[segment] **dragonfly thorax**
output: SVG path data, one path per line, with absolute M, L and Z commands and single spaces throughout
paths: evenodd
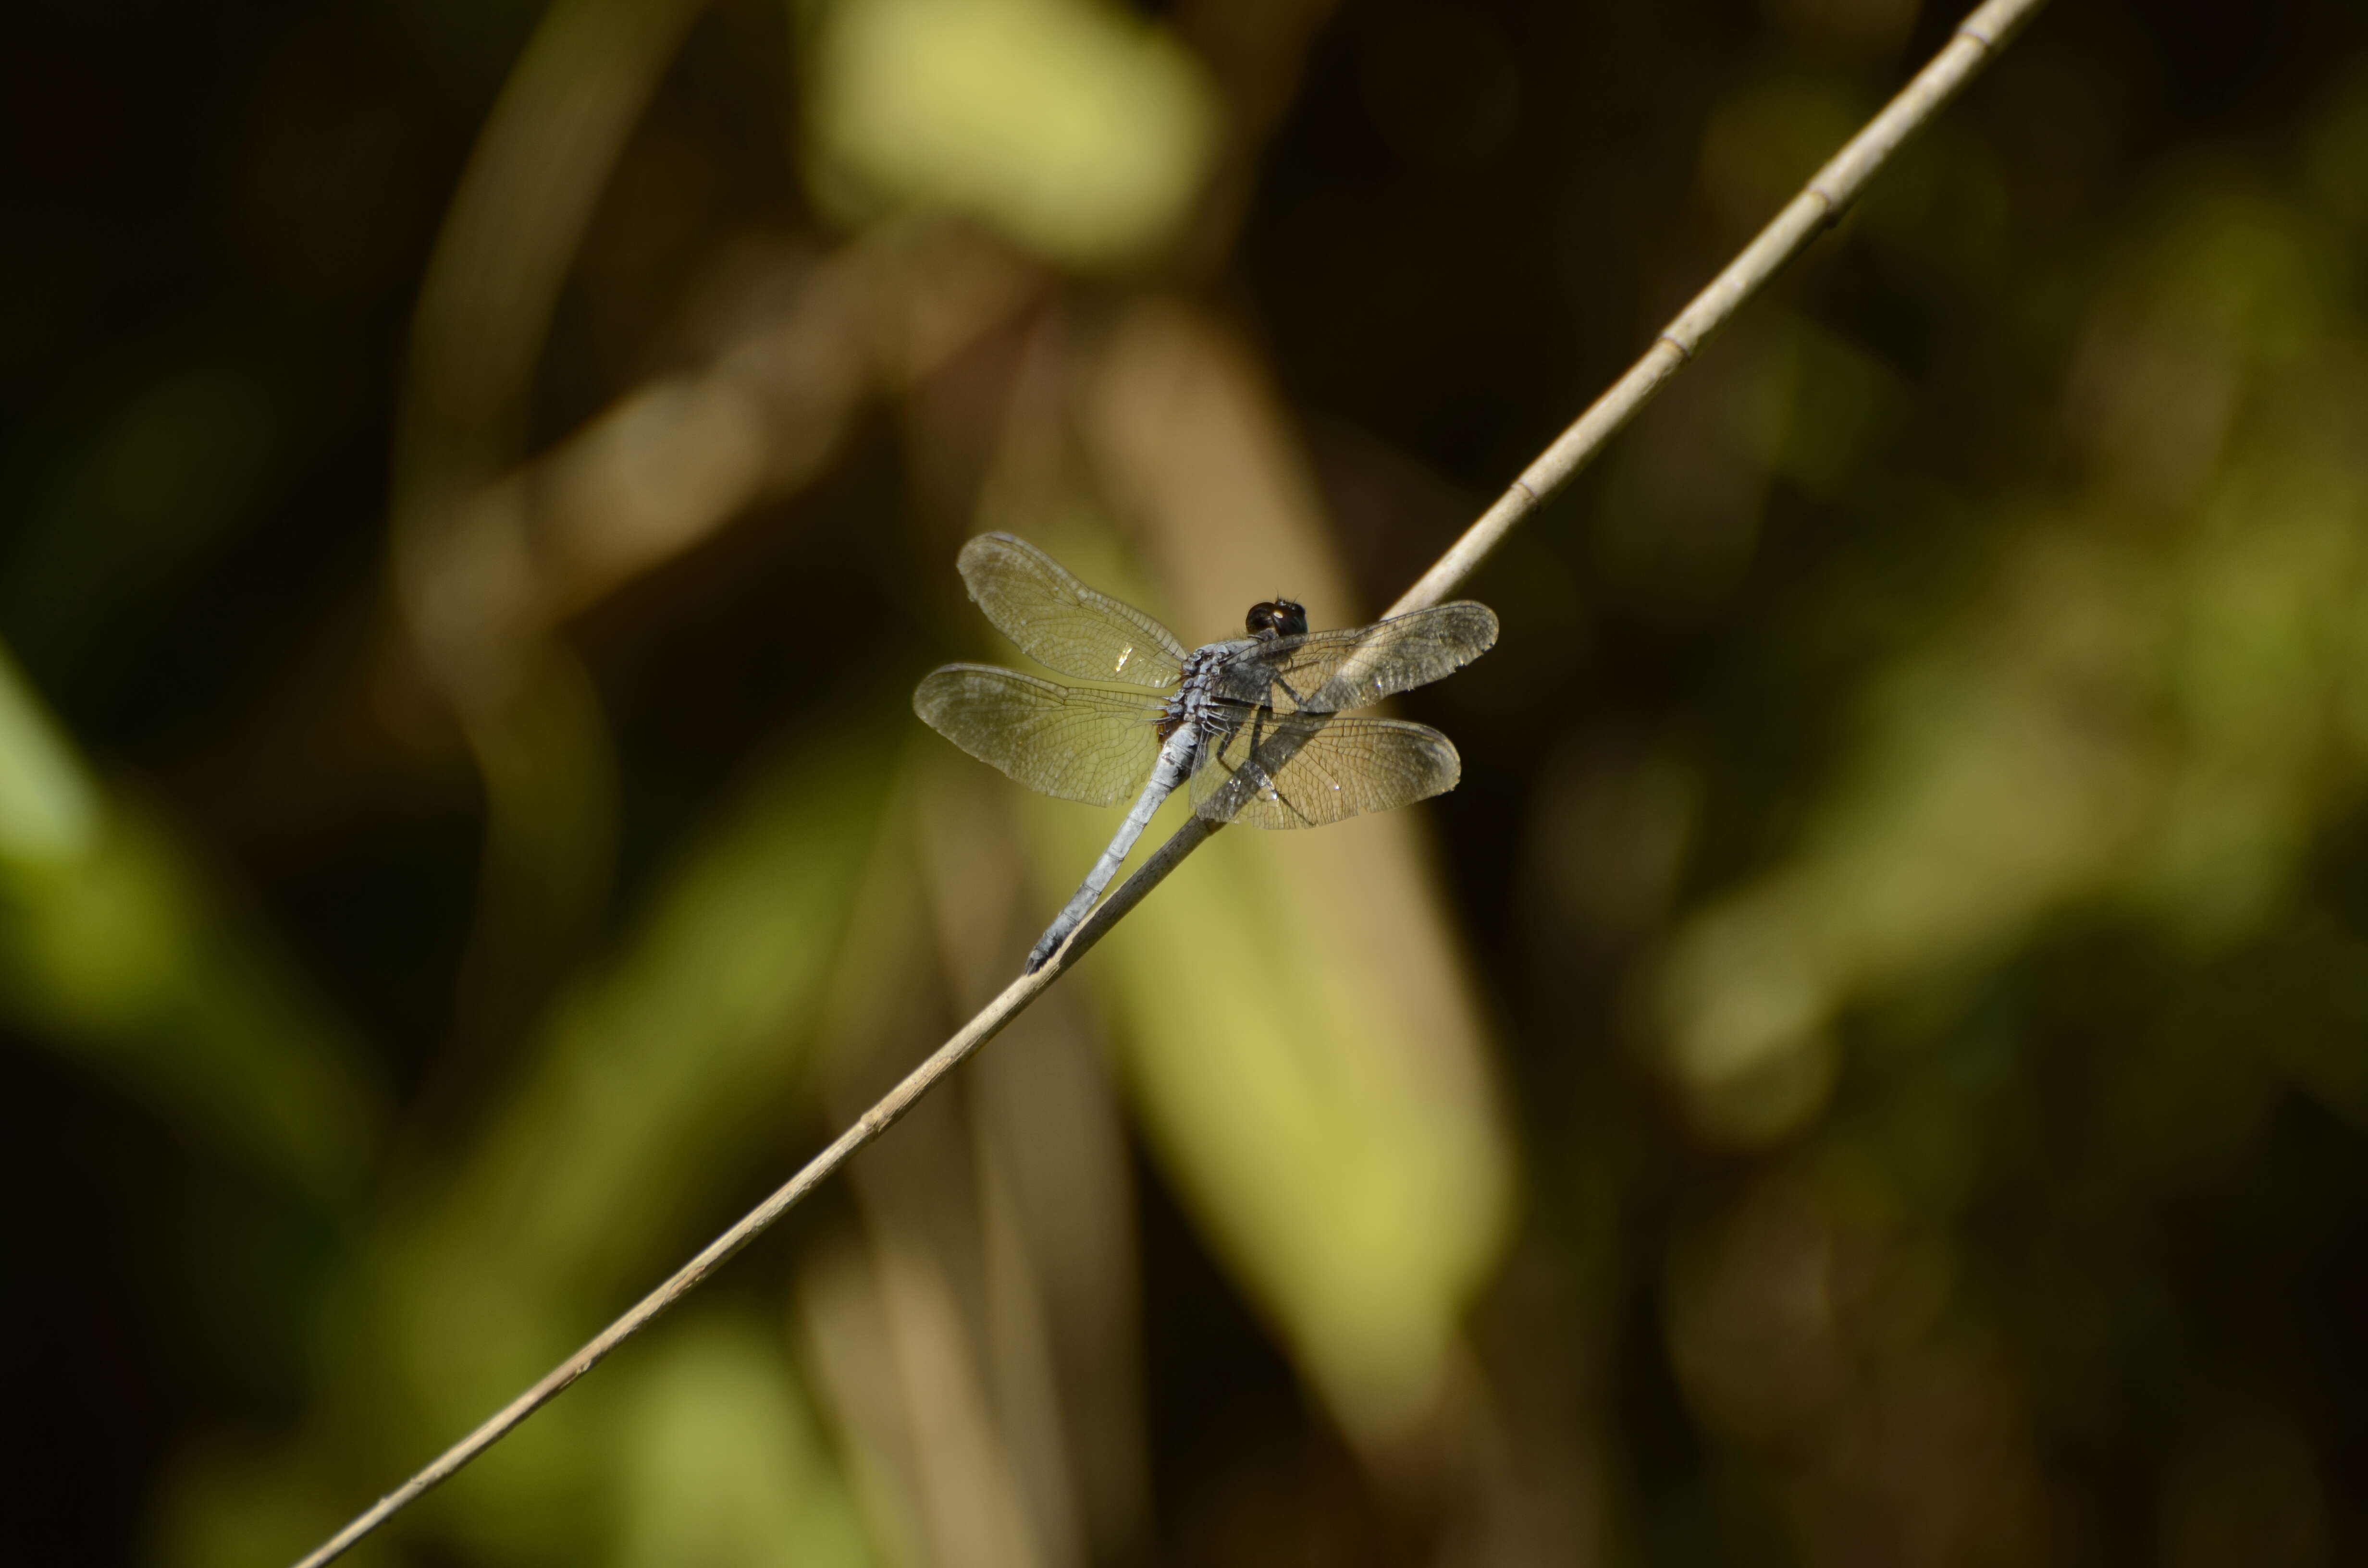
M 1178 685 L 1156 728 L 1163 744 L 1179 729 L 1190 726 L 1197 742 L 1225 727 L 1219 717 L 1214 674 L 1220 667 L 1247 649 L 1258 646 L 1259 640 L 1247 638 L 1203 645 L 1187 653 Z

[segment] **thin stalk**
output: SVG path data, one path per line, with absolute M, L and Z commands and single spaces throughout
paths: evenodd
M 1803 189 L 1658 335 L 1642 358 L 1551 444 L 1387 613 L 1397 615 L 1440 604 L 1477 568 L 1516 526 L 1561 489 L 1748 301 L 1847 206 L 1903 142 L 1950 100 L 2044 0 L 1990 0 L 1973 13 L 1929 64 L 1816 174 Z M 1221 825 L 1193 816 L 1100 904 L 1041 971 L 1019 977 L 776 1192 L 549 1374 L 300 1562 L 296 1568 L 316 1568 L 330 1562 L 482 1453 L 680 1300 L 807 1196 L 1053 984 Z

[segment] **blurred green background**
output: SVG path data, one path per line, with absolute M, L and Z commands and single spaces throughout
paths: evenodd
M 1916 0 L 28 0 L 0 54 L 10 147 L 0 303 L 0 1369 L 22 1450 L 5 1480 L 11 1561 L 207 1567 L 289 1562 L 517 1392 L 761 1196 L 1006 981 L 1114 815 L 1027 797 L 917 724 L 910 685 L 945 658 L 1005 659 L 951 570 L 963 537 L 1006 528 L 1201 642 L 1280 590 L 1333 626 L 1376 614 L 1957 23 Z M 1850 215 L 1466 587 L 1504 618 L 1496 652 L 1402 707 L 1458 741 L 1463 787 L 1424 808 L 1307 835 L 1224 834 L 951 1086 L 673 1316 L 356 1557 L 366 1563 L 928 1565 L 2331 1563 L 2368 1560 L 2368 20 L 2356 0 L 2058 0 Z

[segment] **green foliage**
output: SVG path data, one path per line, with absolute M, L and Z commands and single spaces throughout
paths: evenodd
M 0 335 L 0 1335 L 47 1439 L 9 1501 L 20 1555 L 206 1567 L 290 1560 L 511 1397 L 730 1223 L 998 989 L 1110 831 L 1111 813 L 1027 798 L 914 725 L 904 694 L 941 658 L 999 657 L 951 568 L 968 533 L 1009 528 L 1200 642 L 1280 591 L 1344 625 L 1387 603 L 1938 41 L 1950 17 L 1898 0 L 1649 6 L 726 0 L 674 44 L 625 0 L 391 7 L 40 7 L 20 23 L 26 153 Z M 2250 6 L 2056 6 L 1468 589 L 1504 619 L 1491 655 L 1406 707 L 1459 744 L 1463 783 L 1423 811 L 1301 834 L 1224 833 L 963 1073 L 794 1218 L 355 1560 L 515 1564 L 1381 1562 L 2324 1563 L 2368 1557 L 2361 1412 L 2368 1402 L 2368 17 L 2336 0 Z M 534 28 L 551 50 L 482 208 L 550 264 L 423 277 L 477 131 Z M 418 342 L 530 362 L 517 392 L 416 373 Z M 554 191 L 602 192 L 577 244 Z M 611 165 L 575 125 L 631 125 Z

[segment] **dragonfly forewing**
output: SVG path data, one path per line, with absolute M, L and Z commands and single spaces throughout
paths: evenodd
M 1075 688 L 996 666 L 953 664 L 925 676 L 914 693 L 916 714 L 964 751 L 1027 787 L 1063 799 L 1107 807 L 1131 798 L 1144 782 L 1158 753 L 1163 702 L 1118 693 Z
M 1172 632 L 1146 614 L 1087 586 L 1035 547 L 1007 534 L 990 533 L 969 540 L 960 553 L 957 565 L 972 597 L 996 627 L 1030 656 L 1050 668 L 1076 677 L 1151 687 L 1173 687 L 1180 673 L 1187 652 Z
M 1441 678 L 1473 661 L 1492 647 L 1499 630 L 1496 615 L 1485 606 L 1461 600 L 1362 627 L 1309 633 L 1277 640 L 1230 661 L 1216 678 L 1215 696 L 1249 705 L 1270 704 L 1281 711 L 1329 712 L 1360 708 Z
M 1269 830 L 1317 826 L 1365 812 L 1390 810 L 1452 790 L 1460 778 L 1460 757 L 1448 737 L 1427 726 L 1387 719 L 1338 717 L 1315 713 L 1281 714 L 1247 708 L 1231 710 L 1231 733 L 1221 731 L 1204 742 L 1195 766 L 1190 792 L 1197 815 Z

